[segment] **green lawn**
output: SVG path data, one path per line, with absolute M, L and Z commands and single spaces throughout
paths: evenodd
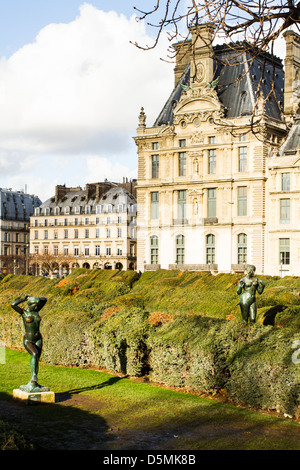
M 129 450 L 133 449 L 170 450 L 174 449 L 197 450 L 249 450 L 253 449 L 278 450 L 300 450 L 300 425 L 289 420 L 264 415 L 186 393 L 170 390 L 139 382 L 134 379 L 124 378 L 93 370 L 50 366 L 41 364 L 38 381 L 55 392 L 57 403 L 50 405 L 39 404 L 30 406 L 12 400 L 13 389 L 28 382 L 30 373 L 29 364 L 29 354 L 6 349 L 6 364 L 0 364 L 0 419 L 17 427 L 34 445 L 43 449 L 84 449 Z M 1 425 L 0 427 L 0 449 L 1 445 Z

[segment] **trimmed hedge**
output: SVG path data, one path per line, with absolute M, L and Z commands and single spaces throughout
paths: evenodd
M 296 416 L 300 416 L 299 395 L 299 365 L 292 362 L 293 342 L 300 339 L 300 278 L 280 278 L 261 276 L 267 286 L 262 296 L 257 296 L 258 316 L 256 324 L 247 327 L 241 322 L 236 291 L 240 275 L 199 273 L 160 270 L 152 273 L 145 273 L 140 276 L 135 272 L 91 271 L 79 269 L 63 280 L 51 280 L 26 276 L 8 276 L 0 282 L 0 299 L 2 303 L 2 313 L 0 317 L 1 337 L 8 347 L 22 348 L 23 326 L 18 314 L 9 306 L 16 297 L 28 294 L 48 297 L 48 302 L 41 312 L 42 320 L 41 329 L 44 341 L 42 360 L 50 364 L 71 365 L 86 367 L 92 365 L 132 376 L 149 375 L 152 381 L 193 391 L 212 394 L 221 390 L 233 400 L 259 408 L 274 409 Z

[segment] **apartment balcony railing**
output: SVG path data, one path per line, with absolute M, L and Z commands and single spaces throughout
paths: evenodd
M 112 259 L 110 258 L 123 259 L 136 260 L 136 256 L 124 253 L 125 254 L 90 254 L 80 253 L 78 254 L 54 254 L 53 257 L 69 259 L 77 259 L 81 258 L 90 259 L 108 259 L 106 258 Z
M 96 221 L 90 221 L 87 223 L 83 222 L 85 221 L 80 221 L 76 223 L 69 221 L 67 223 L 61 222 L 55 223 L 57 224 L 52 223 L 44 224 L 45 223 L 40 223 L 36 224 L 34 223 L 30 224 L 30 228 L 34 229 L 35 228 L 42 228 L 46 229 L 50 227 L 52 228 L 61 227 L 82 227 L 99 226 L 122 225 L 126 225 L 135 226 L 136 224 L 136 220 L 129 221 L 127 218 L 126 220 L 122 220 L 120 221 L 116 220 L 108 221 L 100 221 L 96 223 Z M 14 230 L 18 230 L 20 229 L 16 229 Z M 27 229 L 23 229 L 21 230 L 25 230 Z

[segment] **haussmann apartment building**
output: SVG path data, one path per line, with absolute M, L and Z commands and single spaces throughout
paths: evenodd
M 85 189 L 77 187 L 56 186 L 55 195 L 35 209 L 34 215 L 30 218 L 30 273 L 37 275 L 45 274 L 57 277 L 66 276 L 76 268 L 99 269 L 114 269 L 121 270 L 136 269 L 136 211 L 137 211 L 135 194 L 136 180 L 129 181 L 124 179 L 123 183 L 104 182 L 92 184 L 87 184 Z
M 14 191 L 9 188 L 0 188 L 0 272 L 4 274 L 24 274 L 28 273 L 29 264 L 29 232 L 30 218 L 36 208 L 43 203 L 36 195 L 28 194 L 24 191 Z

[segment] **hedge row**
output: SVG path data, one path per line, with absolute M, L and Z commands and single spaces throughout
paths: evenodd
M 1 336 L 7 347 L 22 348 L 22 321 L 9 305 L 14 298 L 27 294 L 47 297 L 48 301 L 41 313 L 44 344 L 42 360 L 49 364 L 72 365 L 87 367 L 91 365 L 134 376 L 150 376 L 151 380 L 163 384 L 206 393 L 222 392 L 238 402 L 264 409 L 276 409 L 294 416 L 300 416 L 299 389 L 299 365 L 292 362 L 293 342 L 300 339 L 300 325 L 299 278 L 278 278 L 264 277 L 266 288 L 262 296 L 258 298 L 258 319 L 256 325 L 246 326 L 240 320 L 236 290 L 240 276 L 227 274 L 213 276 L 207 273 L 181 273 L 177 271 L 160 271 L 138 275 L 133 272 L 97 271 L 78 270 L 62 281 L 22 276 L 8 276 L 0 282 L 0 299 L 2 303 Z

